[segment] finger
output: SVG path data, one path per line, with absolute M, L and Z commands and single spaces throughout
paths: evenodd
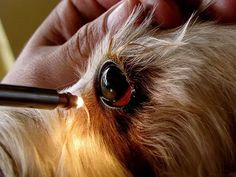
M 34 46 L 32 47 L 41 46 L 59 45 L 64 43 L 65 42 L 74 35 L 79 28 L 85 24 L 84 20 L 73 3 L 69 0 L 62 0 L 57 6 L 50 14 L 46 20 L 43 23 L 37 30 L 31 38 L 29 42 L 28 41 L 28 46 Z
M 232 23 L 236 23 L 236 1 L 234 0 L 215 0 L 209 8 L 208 11 L 208 15 L 215 20 L 219 21 L 217 22 Z
M 106 11 L 106 6 L 108 7 L 118 2 L 114 0 L 111 0 L 111 4 L 107 3 L 109 0 L 104 0 L 104 2 L 98 2 L 94 0 L 62 0 L 52 12 L 49 16 L 38 29 L 33 36 L 29 42 L 27 46 L 32 46 L 55 45 L 59 45 L 64 43 L 74 35 L 78 30 L 81 27 L 88 22 L 96 18 Z
M 170 28 L 175 27 L 179 25 L 183 22 L 183 17 L 178 3 L 174 0 L 159 0 L 153 1 L 145 0 L 141 0 L 142 3 L 145 9 L 150 11 L 154 8 L 155 9 L 154 14 L 154 22 L 155 22 L 161 27 L 166 28 Z
M 77 9 L 78 11 L 81 15 L 86 21 L 87 22 L 88 22 L 96 18 L 102 14 L 102 13 L 106 11 L 106 9 L 100 4 L 95 0 L 72 0 L 72 1 L 74 5 Z
M 67 42 L 63 45 L 54 47 L 53 46 L 41 47 L 37 47 L 34 52 L 29 52 L 24 55 L 24 53 L 18 58 L 17 63 L 4 79 L 3 83 L 8 83 L 25 85 L 38 86 L 48 88 L 64 88 L 75 83 L 78 79 L 78 75 L 73 71 L 73 66 L 83 67 L 85 62 L 87 62 L 88 55 L 94 47 L 97 42 L 105 35 L 106 31 L 115 29 L 119 27 L 127 18 L 131 12 L 136 3 L 136 0 L 128 0 L 120 3 L 116 5 L 95 20 L 85 25 Z M 26 57 L 30 60 L 25 60 Z M 120 18 L 114 18 L 118 16 Z M 17 78 L 13 76 L 17 76 Z
M 202 0 L 175 0 L 179 7 L 182 13 L 184 21 L 188 20 L 192 13 L 196 11 L 198 9 L 199 9 L 200 6 L 202 2 Z
M 38 49 L 38 53 L 29 53 L 28 55 L 22 56 L 23 58 L 19 57 L 11 70 L 10 70 L 2 81 L 2 83 L 18 85 L 32 86 L 37 87 L 49 88 L 58 89 L 62 89 L 73 84 L 76 78 L 71 66 L 74 64 L 64 58 L 63 52 L 61 52 L 60 47 L 43 47 Z M 25 58 L 28 59 L 30 60 L 25 60 Z
M 87 19 L 87 22 L 92 20 L 96 18 L 106 11 L 107 10 L 122 0 L 72 0 L 73 3 L 76 7 L 82 16 L 86 19 Z
M 108 9 L 116 4 L 122 0 L 97 0 L 98 3 L 106 9 Z
M 63 86 L 69 82 L 71 84 L 77 81 L 78 77 L 72 70 L 72 66 L 77 66 L 76 70 L 77 69 L 83 68 L 87 62 L 88 58 L 95 46 L 104 36 L 108 31 L 114 30 L 120 27 L 126 20 L 131 13 L 134 8 L 139 2 L 135 0 L 124 0 L 114 6 L 109 10 L 105 13 L 93 21 L 85 25 L 77 31 L 77 33 L 66 43 L 59 48 L 58 57 L 55 62 L 61 62 L 62 64 L 58 68 L 59 64 L 54 70 L 62 71 L 57 76 L 57 78 L 64 78 L 62 83 L 62 79 L 58 79 L 57 86 L 60 82 L 60 86 Z M 64 67 L 67 66 L 67 69 Z
M 139 2 L 140 1 L 134 0 L 128 0 L 130 1 L 125 0 L 117 4 L 109 10 L 104 14 L 95 20 L 85 25 L 80 29 L 78 31 L 64 46 L 68 52 L 68 56 L 74 60 L 78 60 L 82 61 L 87 59 L 89 55 L 94 48 L 98 41 L 100 41 L 108 31 L 111 32 L 119 28 L 126 20 L 131 13 L 134 8 Z

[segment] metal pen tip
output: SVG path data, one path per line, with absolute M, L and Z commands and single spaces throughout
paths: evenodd
M 57 108 L 63 108 L 67 109 L 74 108 L 79 108 L 83 106 L 84 104 L 82 97 L 73 95 L 70 93 L 59 93 L 55 90 L 51 89 L 37 88 L 33 87 L 17 86 L 12 85 L 0 84 L 0 106 L 21 107 L 26 108 L 47 109 L 49 110 Z
M 77 107 L 76 106 L 77 109 L 83 107 L 84 106 L 84 102 L 83 98 L 79 96 L 77 99 L 77 103 L 76 101 Z
M 70 93 L 61 93 L 63 94 L 59 94 L 59 103 L 57 107 L 60 107 L 68 109 L 73 108 L 79 108 L 83 107 L 84 103 L 84 101 L 82 97 L 81 96 L 77 96 L 73 95 Z

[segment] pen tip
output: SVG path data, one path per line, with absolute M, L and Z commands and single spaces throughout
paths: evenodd
M 84 101 L 82 97 L 78 96 L 77 99 L 77 103 L 76 101 L 77 107 L 75 108 L 79 108 L 83 107 L 84 103 Z

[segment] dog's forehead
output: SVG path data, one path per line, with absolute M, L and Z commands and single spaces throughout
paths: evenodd
M 232 52 L 231 48 L 235 48 L 234 40 L 234 36 L 235 27 L 230 27 L 212 28 L 212 24 L 196 24 L 190 25 L 188 21 L 183 27 L 176 29 L 164 31 L 152 29 L 149 29 L 150 25 L 150 21 L 145 22 L 139 26 L 136 26 L 135 21 L 138 15 L 130 17 L 126 24 L 113 35 L 107 34 L 101 43 L 98 44 L 93 52 L 92 52 L 88 62 L 87 68 L 83 73 L 78 82 L 72 87 L 67 90 L 74 93 L 78 93 L 86 87 L 92 88 L 95 80 L 103 63 L 108 60 L 113 60 L 121 69 L 129 67 L 123 70 L 129 74 L 133 71 L 133 73 L 139 73 L 148 68 L 155 68 L 150 72 L 146 72 L 146 74 L 153 74 L 154 70 L 160 72 L 163 68 L 165 72 L 168 67 L 169 79 L 174 80 L 178 75 L 180 79 L 181 77 L 187 77 L 187 72 L 192 72 L 195 66 L 199 67 L 216 55 L 224 55 L 223 48 L 227 50 L 226 54 Z M 218 42 L 224 39 L 229 42 Z M 227 36 L 223 35 L 227 32 Z
M 82 72 L 81 77 L 77 83 L 67 90 L 73 93 L 76 93 L 87 86 L 93 86 L 91 85 L 98 73 L 101 67 L 105 61 L 110 60 L 114 61 L 120 68 L 123 68 L 124 61 L 132 55 L 137 54 L 136 52 L 143 52 L 137 48 L 133 48 L 132 45 L 138 41 L 136 40 L 142 41 L 142 38 L 146 38 L 143 35 L 145 32 L 150 22 L 148 21 L 137 28 L 133 26 L 137 17 L 138 13 L 135 15 L 130 17 L 130 18 L 127 22 L 117 33 L 112 35 L 108 33 L 104 38 L 95 48 L 91 54 L 89 58 L 86 70 Z M 81 71 L 78 72 L 81 73 Z

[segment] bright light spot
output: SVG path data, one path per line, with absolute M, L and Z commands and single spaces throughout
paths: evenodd
M 74 149 L 76 150 L 80 149 L 83 145 L 84 142 L 82 142 L 84 141 L 75 136 L 73 136 L 73 141 L 72 139 L 73 143 L 72 141 Z
M 84 103 L 84 101 L 82 97 L 78 97 L 77 102 L 77 108 L 79 108 L 83 107 Z
M 71 118 L 68 118 L 66 124 L 67 122 L 68 127 L 72 127 L 72 126 L 74 122 Z

